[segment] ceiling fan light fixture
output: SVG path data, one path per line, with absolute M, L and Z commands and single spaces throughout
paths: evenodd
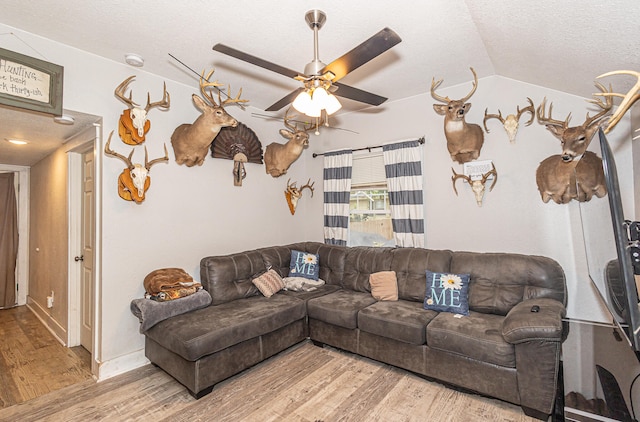
M 329 93 L 327 97 L 325 110 L 328 115 L 330 115 L 336 112 L 342 108 L 342 105 L 334 95 Z
M 311 96 L 307 90 L 303 90 L 305 91 L 300 92 L 295 99 L 292 104 L 295 109 L 302 113 L 306 113 L 307 110 L 311 109 L 312 105 L 312 100 Z

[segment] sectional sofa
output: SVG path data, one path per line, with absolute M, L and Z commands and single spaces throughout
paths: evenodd
M 200 261 L 201 282 L 212 298 L 211 306 L 168 318 L 145 331 L 146 357 L 183 384 L 197 398 L 211 391 L 215 384 L 292 346 L 309 338 L 317 345 L 328 345 L 402 368 L 433 380 L 519 405 L 527 415 L 546 420 L 553 410 L 560 363 L 561 343 L 567 334 L 562 321 L 566 305 L 566 285 L 564 272 L 558 263 L 550 258 L 508 253 L 482 253 L 406 248 L 343 247 L 313 242 L 263 248 L 222 256 L 205 257 Z M 311 291 L 281 291 L 270 297 L 263 296 L 252 281 L 271 268 L 284 277 L 289 275 L 291 251 L 304 251 L 319 256 L 319 277 L 326 284 Z M 469 275 L 468 316 L 424 309 L 426 289 L 426 271 Z M 377 300 L 371 293 L 370 275 L 387 271 L 396 272 L 398 300 Z

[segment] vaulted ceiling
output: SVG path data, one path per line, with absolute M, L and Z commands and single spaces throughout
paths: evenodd
M 22 0 L 2 0 L 0 22 L 122 63 L 126 53 L 138 53 L 146 60 L 142 70 L 197 87 L 198 77 L 178 60 L 197 72 L 215 67 L 217 79 L 236 88 L 241 87 L 251 106 L 263 110 L 299 86 L 300 82 L 211 50 L 214 44 L 221 43 L 301 73 L 313 57 L 313 33 L 303 18 L 308 10 L 319 9 L 326 13 L 327 21 L 319 32 L 319 58 L 326 63 L 331 62 L 385 27 L 393 29 L 402 39 L 401 43 L 344 77 L 342 83 L 395 100 L 428 92 L 432 77 L 444 78 L 443 87 L 464 83 L 473 79 L 468 67 L 474 66 L 479 78 L 497 75 L 585 97 L 592 97 L 594 77 L 612 70 L 640 70 L 640 3 L 636 0 L 566 0 L 562 1 L 496 0 L 365 1 L 321 0 L 312 2 L 296 0 L 261 1 L 239 0 L 220 2 L 185 0 L 178 2 L 142 0 L 117 1 L 49 0 L 26 2 Z M 636 81 L 617 76 L 606 80 L 621 90 L 630 88 Z M 340 99 L 345 107 L 339 113 L 357 111 L 367 105 Z

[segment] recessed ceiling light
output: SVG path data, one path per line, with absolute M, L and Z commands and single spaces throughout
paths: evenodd
M 24 140 L 16 139 L 6 139 L 5 137 L 5 140 L 13 144 L 18 145 L 24 145 L 28 144 L 28 142 Z
M 133 66 L 137 67 L 141 67 L 144 65 L 144 61 L 143 57 L 138 54 L 133 53 L 129 53 L 125 55 L 125 62 L 130 65 Z
M 55 116 L 54 119 L 55 122 L 61 124 L 70 125 L 74 124 L 75 120 L 74 117 L 69 115 L 64 114 L 60 116 Z

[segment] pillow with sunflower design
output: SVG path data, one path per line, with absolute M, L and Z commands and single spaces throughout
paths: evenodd
M 449 312 L 464 315 L 469 315 L 469 306 L 468 295 L 470 274 L 457 274 L 434 272 L 426 270 L 426 292 L 423 308 L 443 312 Z
M 289 277 L 302 277 L 313 280 L 318 280 L 319 276 L 319 255 L 296 250 L 292 250 L 291 255 Z

